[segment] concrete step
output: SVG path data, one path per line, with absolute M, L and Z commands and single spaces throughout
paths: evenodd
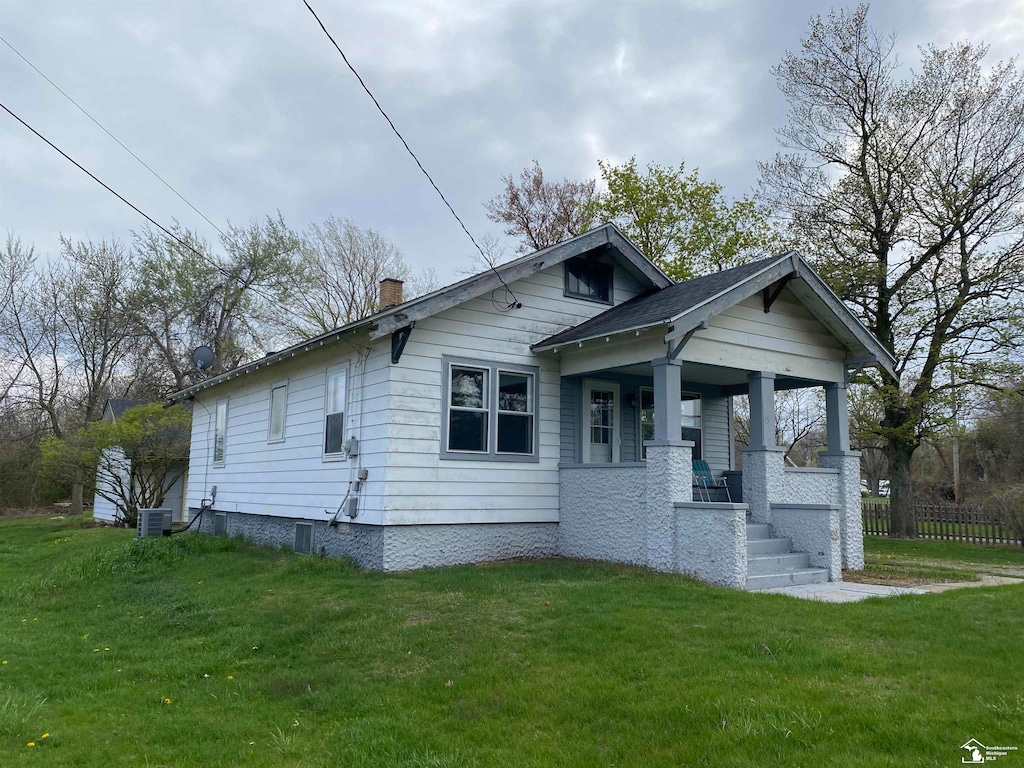
M 753 556 L 748 556 L 748 575 L 754 575 L 773 574 L 796 569 L 807 569 L 810 565 L 810 559 L 808 553 L 790 552 L 791 553 Z
M 792 551 L 792 541 L 789 537 L 783 538 L 774 538 L 752 539 L 748 537 L 747 544 L 747 556 L 775 554 L 785 554 Z
M 748 590 L 768 589 L 788 586 L 818 583 L 826 583 L 828 579 L 828 570 L 821 568 L 801 568 L 768 574 L 748 575 L 746 584 Z
M 747 539 L 765 539 L 772 538 L 771 526 L 767 524 L 762 524 L 747 522 L 746 525 Z

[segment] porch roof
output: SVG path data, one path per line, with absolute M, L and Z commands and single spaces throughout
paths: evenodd
M 664 326 L 671 326 L 666 341 L 678 340 L 690 331 L 705 326 L 707 320 L 760 291 L 764 290 L 766 313 L 771 304 L 773 291 L 777 293 L 788 285 L 795 295 L 852 354 L 848 362 L 850 366 L 877 365 L 893 375 L 896 362 L 892 356 L 806 262 L 794 250 L 782 254 L 675 284 L 657 291 L 636 297 L 575 326 L 568 328 L 533 345 L 533 351 L 543 351 L 600 338 Z

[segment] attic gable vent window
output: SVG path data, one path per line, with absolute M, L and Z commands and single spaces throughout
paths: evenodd
M 565 283 L 564 288 L 564 296 L 608 304 L 612 304 L 612 277 L 614 269 L 612 265 L 581 258 L 576 258 L 565 261 L 564 268 Z

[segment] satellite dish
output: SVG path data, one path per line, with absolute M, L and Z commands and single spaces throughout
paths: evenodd
M 196 348 L 191 355 L 191 360 L 195 367 L 201 372 L 206 370 L 213 365 L 215 358 L 215 352 L 208 346 L 203 345 Z

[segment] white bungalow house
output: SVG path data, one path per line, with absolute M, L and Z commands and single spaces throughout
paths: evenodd
M 859 459 L 849 448 L 846 385 L 850 372 L 868 365 L 892 370 L 893 359 L 798 254 L 792 252 L 676 285 L 611 225 L 605 226 L 411 301 L 387 306 L 387 294 L 401 291 L 397 281 L 385 281 L 381 312 L 175 393 L 171 400 L 195 400 L 187 502 L 191 516 L 205 510 L 200 529 L 318 554 L 350 556 L 364 567 L 391 570 L 551 555 L 609 560 L 695 575 L 710 582 L 740 588 L 841 579 L 842 568 L 862 567 Z M 796 387 L 823 387 L 827 403 L 828 449 L 817 469 L 787 468 L 775 439 L 773 393 Z M 751 437 L 740 474 L 733 465 L 732 397 L 750 395 Z M 732 493 L 694 492 L 692 462 L 696 456 L 731 483 Z

